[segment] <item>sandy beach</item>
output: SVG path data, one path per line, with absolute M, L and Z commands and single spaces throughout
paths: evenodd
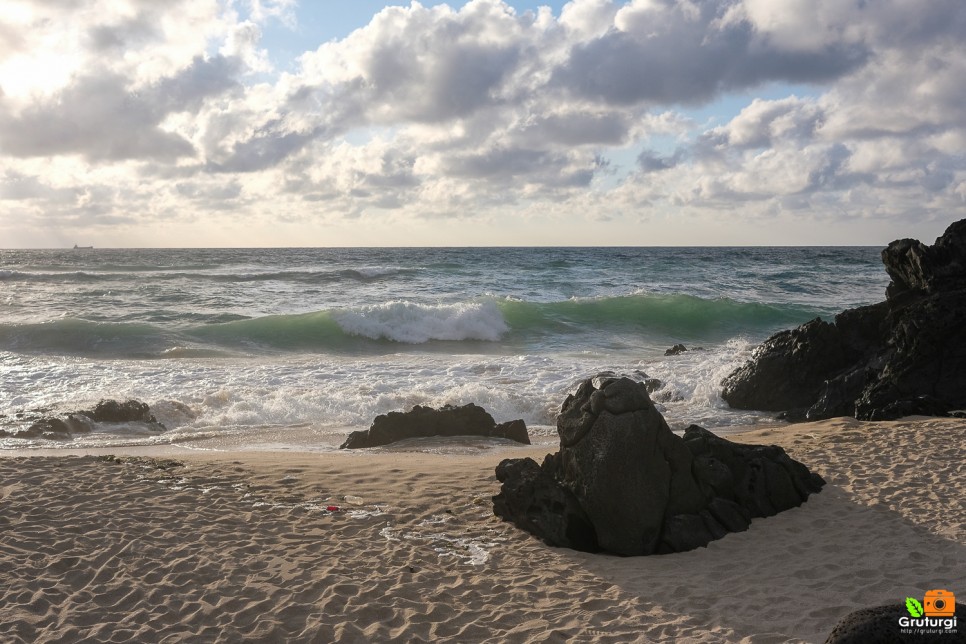
M 0 457 L 0 640 L 7 642 L 139 641 L 143 642 L 534 641 L 822 642 L 838 619 L 856 608 L 896 602 L 938 587 L 961 593 L 966 560 L 966 471 L 959 448 L 966 437 L 966 420 L 919 418 L 877 423 L 844 419 L 755 430 L 733 438 L 741 442 L 776 443 L 826 478 L 828 486 L 801 507 L 767 519 L 755 519 L 751 528 L 687 553 L 626 559 L 551 548 L 493 516 L 490 497 L 499 491 L 493 466 L 511 454 L 541 458 L 547 446 L 442 454 L 381 450 L 362 453 L 182 452 L 160 455 Z

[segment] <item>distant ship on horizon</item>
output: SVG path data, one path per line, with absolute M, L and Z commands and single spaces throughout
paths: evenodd
M 93 250 L 93 246 L 78 246 L 76 243 L 73 247 L 74 250 Z

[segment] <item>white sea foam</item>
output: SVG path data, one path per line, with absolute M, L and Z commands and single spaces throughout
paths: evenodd
M 393 275 L 398 273 L 405 269 L 400 267 L 384 266 L 370 266 L 366 267 L 358 267 L 350 270 L 362 277 L 368 279 Z
M 524 418 L 534 442 L 556 442 L 555 419 L 564 399 L 582 379 L 607 370 L 641 379 L 640 371 L 667 383 L 654 397 L 675 430 L 694 423 L 713 428 L 752 423 L 763 415 L 730 410 L 720 397 L 720 380 L 747 357 L 751 343 L 737 340 L 717 349 L 694 351 L 656 361 L 613 362 L 604 357 L 565 354 L 504 356 L 407 353 L 368 357 L 304 356 L 267 359 L 116 361 L 107 370 L 100 361 L 0 354 L 6 377 L 0 386 L 0 429 L 17 430 L 15 412 L 25 408 L 46 407 L 56 414 L 91 408 L 102 398 L 136 398 L 151 404 L 152 412 L 170 430 L 157 435 L 104 428 L 90 435 L 78 435 L 66 445 L 82 447 L 87 445 L 185 443 L 224 437 L 224 444 L 245 450 L 247 444 L 295 445 L 288 436 L 310 432 L 313 449 L 336 449 L 349 429 L 367 428 L 378 415 L 422 405 L 435 407 L 473 403 L 483 406 L 498 422 Z M 44 396 L 17 394 L 36 390 L 34 382 L 45 381 Z M 3 447 L 26 446 L 22 443 L 3 439 Z M 39 440 L 36 446 L 51 446 Z
M 646 365 L 647 375 L 660 379 L 664 384 L 663 388 L 653 395 L 672 428 L 680 430 L 691 424 L 713 427 L 751 425 L 769 416 L 765 413 L 731 409 L 721 396 L 721 381 L 749 358 L 755 344 L 745 338 L 734 338 L 721 347 L 689 351 Z
M 334 312 L 331 316 L 346 333 L 374 339 L 386 339 L 400 342 L 418 344 L 434 340 L 456 341 L 467 340 L 498 341 L 509 329 L 497 305 L 491 301 L 466 303 L 429 305 L 398 301 Z

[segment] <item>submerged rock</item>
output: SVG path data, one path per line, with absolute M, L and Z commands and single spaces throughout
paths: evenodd
M 73 435 L 91 432 L 96 423 L 139 423 L 154 431 L 164 431 L 165 427 L 150 413 L 149 405 L 133 399 L 122 403 L 114 400 L 101 400 L 93 410 L 82 410 L 62 416 L 44 416 L 35 420 L 25 429 L 13 433 L 4 432 L 0 435 L 21 439 L 40 438 L 51 440 L 69 440 Z
M 516 420 L 497 424 L 490 414 L 477 405 L 470 403 L 459 407 L 447 405 L 439 409 L 416 405 L 410 412 L 393 412 L 377 416 L 369 429 L 351 432 L 339 449 L 376 447 L 411 438 L 434 437 L 478 436 L 509 439 L 524 444 L 531 444 L 524 420 Z
M 588 551 L 605 551 L 621 555 L 642 555 L 684 551 L 700 547 L 730 532 L 746 529 L 753 517 L 768 516 L 800 504 L 825 484 L 821 477 L 787 456 L 780 447 L 740 445 L 721 438 L 697 426 L 688 427 L 683 438 L 674 435 L 649 398 L 645 385 L 626 378 L 598 378 L 582 382 L 575 394 L 568 396 L 557 419 L 560 452 L 547 456 L 539 467 L 532 459 L 506 459 L 497 467 L 496 474 L 502 485 L 500 494 L 493 498 L 495 514 L 553 545 Z
M 932 247 L 910 239 L 894 241 L 881 254 L 891 280 L 884 303 L 843 311 L 831 322 L 815 319 L 795 329 L 776 333 L 756 349 L 751 360 L 724 379 L 722 397 L 734 408 L 784 412 L 784 417 L 791 420 L 816 420 L 845 415 L 867 420 L 893 419 L 910 414 L 945 415 L 966 405 L 966 219 L 952 224 Z
M 150 412 L 149 406 L 145 403 L 134 399 L 123 402 L 112 400 L 101 400 L 93 410 L 85 410 L 76 413 L 86 416 L 96 422 L 109 422 L 113 423 L 128 422 L 157 423 L 156 419 Z
M 689 349 L 686 345 L 682 344 L 676 344 L 666 350 L 664 354 L 666 356 L 671 356 L 678 355 L 690 351 L 699 351 L 703 350 L 703 347 L 693 347 Z

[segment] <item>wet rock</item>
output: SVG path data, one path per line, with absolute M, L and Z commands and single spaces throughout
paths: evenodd
M 882 261 L 891 279 L 884 302 L 841 312 L 832 323 L 816 319 L 795 329 L 776 333 L 756 349 L 751 360 L 724 379 L 722 397 L 734 408 L 784 412 L 789 420 L 815 420 L 848 414 L 860 419 L 893 419 L 908 414 L 943 415 L 966 405 L 966 219 L 952 224 L 932 247 L 909 239 L 894 241 L 882 252 Z
M 751 360 L 724 379 L 722 396 L 733 408 L 775 411 L 810 407 L 817 401 L 822 386 L 832 374 L 838 374 L 859 357 L 843 340 L 842 335 L 834 324 L 817 318 L 797 328 L 777 333 L 756 349 Z
M 77 412 L 77 414 L 85 416 L 96 422 L 108 422 L 115 423 L 128 422 L 157 423 L 156 419 L 150 412 L 149 406 L 145 403 L 134 399 L 123 402 L 112 400 L 101 400 L 94 409 Z
M 93 429 L 96 423 L 139 423 L 154 431 L 164 431 L 165 427 L 151 415 L 148 405 L 134 399 L 122 403 L 112 400 L 101 400 L 94 410 L 83 410 L 61 416 L 46 416 L 38 417 L 18 412 L 17 417 L 19 421 L 34 421 L 25 429 L 0 435 L 22 439 L 41 438 L 51 440 L 69 440 L 74 435 L 88 433 Z
M 506 459 L 497 467 L 497 478 L 503 483 L 500 494 L 494 497 L 494 513 L 553 545 L 591 551 L 601 550 L 621 555 L 639 555 L 683 551 L 702 546 L 732 531 L 746 530 L 752 517 L 767 516 L 801 504 L 809 494 L 820 490 L 825 481 L 776 447 L 741 445 L 725 440 L 697 426 L 688 427 L 683 438 L 674 435 L 647 395 L 646 385 L 626 378 L 600 377 L 582 382 L 575 393 L 564 401 L 557 423 L 561 450 L 547 457 L 539 467 L 532 459 Z
M 703 350 L 703 347 L 694 347 L 690 348 L 690 349 L 683 344 L 676 344 L 665 351 L 664 356 L 671 356 L 678 355 L 685 352 L 692 351 L 699 351 Z
M 494 428 L 489 436 L 503 438 L 524 444 L 531 444 L 525 423 L 522 418 L 497 424 Z
M 44 438 L 50 440 L 65 440 L 70 439 L 70 433 L 67 423 L 62 419 L 55 417 L 47 417 L 33 423 L 26 429 L 14 434 L 14 438 Z
M 349 449 L 375 447 L 411 438 L 433 437 L 479 436 L 497 438 L 504 438 L 525 444 L 530 444 L 528 433 L 523 419 L 497 424 L 489 413 L 477 405 L 471 403 L 460 407 L 447 405 L 439 409 L 417 406 L 408 412 L 392 412 L 376 417 L 369 429 L 350 433 L 339 449 Z

